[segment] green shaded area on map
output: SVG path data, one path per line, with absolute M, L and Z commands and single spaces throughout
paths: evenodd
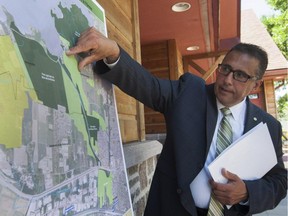
M 95 4 L 92 0 L 80 0 L 83 4 L 87 6 L 104 24 L 105 15 L 104 17 L 103 11 L 100 10 Z
M 87 116 L 88 125 L 88 129 L 90 134 L 91 139 L 93 137 L 94 141 L 94 145 L 96 143 L 97 139 L 97 131 L 99 131 L 99 119 L 96 118 L 91 116 Z
M 59 7 L 61 10 L 63 14 L 63 18 L 57 18 L 52 12 L 52 17 L 54 17 L 55 21 L 55 26 L 59 34 L 68 41 L 70 42 L 70 46 L 74 46 L 76 44 L 77 40 L 81 33 L 87 29 L 89 27 L 87 18 L 83 15 L 80 9 L 74 5 L 73 4 L 69 11 L 67 8 L 64 8 L 60 5 Z M 66 24 L 69 23 L 69 25 Z
M 28 72 L 39 100 L 43 101 L 43 104 L 51 108 L 57 109 L 59 104 L 66 107 L 68 113 L 67 100 L 63 83 L 62 70 L 57 57 L 50 54 L 48 50 L 44 50 L 42 46 L 37 42 L 22 36 L 16 26 L 12 22 L 11 29 L 14 29 L 13 33 L 21 53 L 23 60 L 25 63 Z
M 113 177 L 111 173 L 107 171 L 103 170 L 99 170 L 98 173 L 98 188 L 99 206 L 101 209 L 103 206 L 103 202 L 104 204 L 105 197 L 108 197 L 109 201 L 110 206 L 111 205 L 113 201 L 113 195 L 112 191 L 113 183 Z

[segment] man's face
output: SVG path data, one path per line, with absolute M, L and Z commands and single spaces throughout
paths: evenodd
M 262 80 L 256 80 L 249 79 L 244 83 L 233 79 L 233 72 L 230 73 L 226 76 L 218 72 L 217 73 L 217 77 L 214 90 L 217 98 L 225 107 L 230 107 L 239 103 L 254 89 L 256 89 L 262 84 Z M 233 70 L 240 70 L 252 77 L 255 77 L 258 69 L 259 61 L 246 54 L 241 53 L 236 51 L 233 51 L 226 56 L 221 64 L 230 65 Z

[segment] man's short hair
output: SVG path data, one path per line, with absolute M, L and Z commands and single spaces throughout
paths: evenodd
M 262 48 L 261 47 L 254 44 L 244 43 L 239 43 L 230 49 L 230 51 L 226 54 L 228 54 L 233 51 L 241 52 L 242 53 L 247 54 L 252 57 L 256 58 L 259 62 L 258 70 L 256 75 L 258 79 L 261 79 L 263 76 L 267 68 L 268 62 L 268 56 L 266 51 Z

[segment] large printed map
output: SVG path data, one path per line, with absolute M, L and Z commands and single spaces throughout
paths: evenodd
M 94 26 L 104 34 L 106 34 L 105 14 L 102 8 L 93 0 L 27 0 L 23 1 L 15 0 L 0 0 L 0 211 L 1 216 L 10 215 L 52 216 L 59 215 L 133 215 L 122 148 L 113 89 L 112 85 L 98 78 L 89 66 L 79 73 L 77 66 L 80 56 L 67 57 L 64 52 L 75 44 L 81 32 L 90 26 Z

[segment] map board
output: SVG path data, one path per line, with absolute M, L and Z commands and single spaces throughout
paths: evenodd
M 126 170 L 122 147 L 113 87 L 110 83 L 100 79 L 92 71 L 91 65 L 79 72 L 77 66 L 80 56 L 67 57 L 64 51 L 73 46 L 82 32 L 92 25 L 107 36 L 105 13 L 101 6 L 94 0 L 27 0 L 23 1 L 15 0 L 0 0 L 0 6 L 0 215 L 29 215 L 33 216 L 78 215 L 133 215 Z

